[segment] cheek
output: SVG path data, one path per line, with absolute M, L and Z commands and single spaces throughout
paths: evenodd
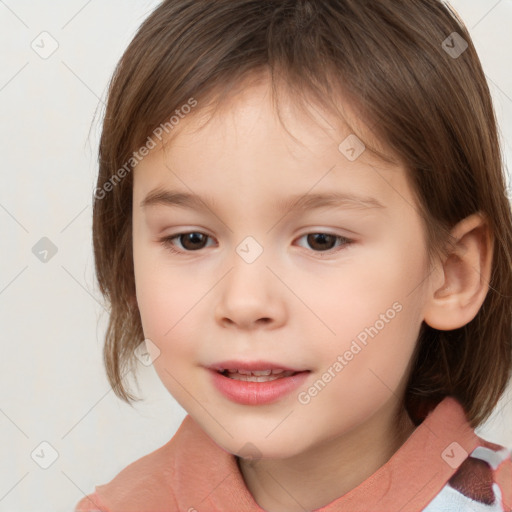
M 385 315 L 385 331 L 390 327 L 404 329 L 410 333 L 412 328 L 421 322 L 420 315 L 422 300 L 420 283 L 426 278 L 423 256 L 420 252 L 415 255 L 390 244 L 379 251 L 369 249 L 365 252 L 360 251 L 354 259 L 336 269 L 332 268 L 328 276 L 319 283 L 318 279 L 303 280 L 297 288 L 297 295 L 308 298 L 307 303 L 329 329 L 334 343 L 350 340 L 377 322 L 382 327 L 381 315 Z M 328 329 L 322 329 L 329 338 Z
M 158 348 L 160 353 L 153 363 L 154 368 L 165 387 L 187 411 L 191 407 L 190 396 L 201 396 L 202 391 L 200 385 L 202 381 L 199 377 L 205 370 L 198 367 L 205 362 L 201 360 L 206 332 L 206 322 L 211 320 L 212 311 L 208 301 L 208 293 L 215 284 L 215 275 L 200 277 L 201 272 L 190 273 L 184 266 L 173 265 L 161 254 L 157 257 L 150 253 L 159 252 L 147 250 L 150 257 L 145 258 L 142 252 L 136 266 L 136 278 L 137 298 L 145 337 L 150 339 Z
M 164 274 L 158 272 L 150 271 L 146 274 L 143 272 L 139 274 L 137 284 L 137 298 L 145 335 L 149 338 L 154 339 L 161 351 L 166 351 L 187 333 L 189 338 L 193 331 L 193 309 L 204 290 L 196 284 L 175 275 L 170 279 Z
M 192 280 L 181 277 L 179 272 L 173 272 L 171 277 L 169 270 L 152 266 L 140 267 L 137 279 L 137 297 L 145 337 L 150 339 L 159 349 L 158 357 L 153 361 L 154 369 L 165 387 L 181 406 L 188 410 L 191 409 L 190 396 L 200 396 L 199 380 L 196 376 L 198 360 L 198 344 L 201 338 L 198 332 L 198 325 L 196 309 L 200 306 L 197 302 L 206 292 L 205 287 Z
M 134 239 L 133 252 L 136 295 L 142 323 L 146 337 L 156 340 L 170 337 L 176 325 L 190 307 L 195 294 L 194 287 L 198 287 L 194 281 L 185 278 L 186 274 L 177 268 L 170 266 L 163 248 L 156 242 L 147 239 L 144 229 L 134 230 Z
M 318 370 L 318 379 L 313 383 L 311 388 L 302 390 L 307 396 L 301 395 L 301 405 L 306 400 L 311 400 L 310 410 L 323 419 L 324 423 L 332 425 L 332 435 L 341 429 L 348 430 L 365 421 L 388 401 L 399 395 L 406 381 L 419 330 L 419 323 L 410 320 L 415 311 L 407 309 L 407 305 L 403 304 L 381 308 L 373 306 L 371 311 L 365 311 L 364 302 L 360 308 L 353 304 L 346 314 L 340 316 L 336 327 L 338 335 L 334 343 L 330 343 L 323 349 L 322 360 Z M 391 306 L 384 301 L 385 306 Z M 332 406 L 339 403 L 339 407 Z
M 172 351 L 188 346 L 177 341 L 183 338 L 185 332 L 190 333 L 191 326 L 189 322 L 193 315 L 189 314 L 192 307 L 197 302 L 201 286 L 194 280 L 184 278 L 186 274 L 166 265 L 159 248 L 151 248 L 141 247 L 134 244 L 134 263 L 136 295 L 145 337 L 151 339 L 158 347 L 163 356 Z M 164 358 L 160 357 L 155 362 L 155 366 Z
M 343 369 L 337 373 L 338 386 L 332 387 L 334 393 L 342 393 L 345 401 L 347 391 L 351 390 L 351 400 L 355 397 L 361 398 L 370 393 L 389 393 L 397 388 L 407 369 L 415 347 L 422 321 L 421 313 L 423 300 L 420 283 L 425 279 L 426 256 L 421 249 L 421 244 L 406 251 L 396 238 L 379 251 L 370 250 L 366 253 L 361 252 L 346 268 L 341 267 L 322 290 L 311 287 L 308 296 L 312 307 L 335 335 L 325 330 L 326 343 L 320 356 L 322 367 L 327 369 L 336 363 L 338 356 L 343 356 Z

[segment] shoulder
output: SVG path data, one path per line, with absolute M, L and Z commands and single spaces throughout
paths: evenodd
M 186 450 L 183 445 L 193 440 L 196 430 L 190 417 L 186 416 L 175 435 L 166 444 L 133 462 L 123 469 L 109 482 L 103 485 L 98 485 L 93 493 L 86 496 L 75 506 L 75 512 L 114 512 L 118 510 L 125 512 L 148 510 L 163 512 L 169 510 L 175 510 L 174 503 L 173 483 L 177 460 L 181 458 L 180 453 Z

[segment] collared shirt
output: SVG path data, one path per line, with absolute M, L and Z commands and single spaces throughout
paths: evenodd
M 484 440 L 477 436 L 467 421 L 463 408 L 453 397 L 445 397 L 416 428 L 406 441 L 383 466 L 355 488 L 314 512 L 512 512 L 512 459 L 510 450 Z M 255 501 L 244 482 L 235 457 L 215 444 L 188 414 L 171 440 L 163 446 L 129 465 L 107 484 L 96 486 L 95 492 L 83 498 L 76 506 L 75 512 L 236 512 L 265 512 Z

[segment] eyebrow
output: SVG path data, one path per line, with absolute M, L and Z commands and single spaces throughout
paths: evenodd
M 327 192 L 323 193 L 299 194 L 280 199 L 272 204 L 276 209 L 286 211 L 302 211 L 327 207 L 334 207 L 348 209 L 382 209 L 387 208 L 376 199 L 372 197 L 340 192 Z M 156 189 L 148 194 L 139 206 L 144 209 L 151 206 L 163 205 L 170 207 L 176 206 L 181 207 L 200 210 L 214 210 L 217 203 L 211 196 L 202 197 L 194 194 L 170 190 Z

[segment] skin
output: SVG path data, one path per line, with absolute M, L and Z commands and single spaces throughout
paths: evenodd
M 467 219 L 453 230 L 460 252 L 429 265 L 423 226 L 403 167 L 381 162 L 367 150 L 352 163 L 337 148 L 350 133 L 324 111 L 312 121 L 287 102 L 280 105 L 288 129 L 300 142 L 293 140 L 280 123 L 271 103 L 267 81 L 247 88 L 230 99 L 227 107 L 202 128 L 198 114 L 191 114 L 179 124 L 167 148 L 155 148 L 134 170 L 133 207 L 133 240 L 136 295 L 145 334 L 161 351 L 153 364 L 165 387 L 217 444 L 234 455 L 244 454 L 248 442 L 258 451 L 258 462 L 242 458 L 237 460 L 246 485 L 261 508 L 274 511 L 314 510 L 351 490 L 382 466 L 415 429 L 402 404 L 410 362 L 422 322 L 449 330 L 471 321 L 485 297 L 492 253 L 485 222 L 478 215 Z M 310 371 L 306 385 L 274 404 L 251 406 L 232 403 L 213 387 L 207 365 L 229 359 L 263 359 Z M 335 191 L 374 197 L 383 208 L 327 208 L 298 212 L 276 208 L 275 201 L 293 195 Z M 366 328 L 372 325 L 397 302 L 402 308 L 332 380 L 306 404 L 298 401 L 298 392 L 308 390 Z M 141 208 L 142 200 L 157 187 L 208 196 L 214 199 L 211 209 L 202 210 L 160 204 Z M 249 235 L 263 247 L 263 253 L 250 265 L 237 254 L 236 247 Z M 196 231 L 209 236 L 186 246 L 187 241 L 176 237 L 172 243 L 181 254 L 174 254 L 159 241 L 167 236 Z M 354 240 L 346 246 L 341 238 L 323 246 L 303 235 L 325 233 Z

